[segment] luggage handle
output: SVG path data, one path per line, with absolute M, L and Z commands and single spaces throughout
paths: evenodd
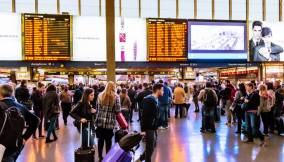
M 87 139 L 88 137 L 87 147 L 90 147 L 90 142 L 91 130 L 90 126 L 91 120 L 87 120 L 88 126 L 88 135 Z M 83 124 L 84 123 L 80 122 L 80 135 L 81 149 L 83 145 L 83 140 L 82 142 L 83 138 L 82 135 L 83 137 Z

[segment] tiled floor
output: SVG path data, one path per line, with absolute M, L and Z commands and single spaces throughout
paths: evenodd
M 263 148 L 258 146 L 260 142 L 256 140 L 254 144 L 245 144 L 241 142 L 242 136 L 234 134 L 234 128 L 228 128 L 225 124 L 225 117 L 222 117 L 222 122 L 216 125 L 217 134 L 201 134 L 199 131 L 201 123 L 201 114 L 193 113 L 191 107 L 191 111 L 186 119 L 178 119 L 170 118 L 170 130 L 160 131 L 158 135 L 158 144 L 153 157 L 153 162 L 249 162 L 253 161 L 258 162 L 284 162 L 284 137 L 280 137 L 273 135 L 269 140 L 269 146 Z M 79 136 L 70 119 L 67 128 L 61 124 L 60 129 L 58 132 L 59 140 L 55 143 L 45 144 L 45 140 L 30 140 L 28 141 L 24 150 L 20 156 L 18 162 L 74 162 L 74 149 L 79 146 Z M 133 126 L 136 130 L 140 129 L 136 120 Z M 142 147 L 136 152 L 136 158 L 143 149 Z

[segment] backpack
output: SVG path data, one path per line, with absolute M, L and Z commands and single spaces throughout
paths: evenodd
M 9 107 L 4 102 L 0 102 L 0 109 L 4 110 L 4 118 L 2 124 L 0 135 L 1 142 L 6 148 L 8 153 L 13 153 L 18 150 L 19 146 L 20 148 L 22 144 L 22 135 L 25 125 L 25 120 L 22 114 L 17 108 L 13 106 Z
M 208 107 L 216 106 L 216 102 L 217 102 L 215 97 L 214 94 L 213 90 L 205 89 L 204 100 L 204 104 L 207 108 Z

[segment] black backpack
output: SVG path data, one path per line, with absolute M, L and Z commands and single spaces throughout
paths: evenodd
M 217 102 L 215 97 L 214 94 L 213 90 L 206 89 L 205 91 L 204 98 L 204 104 L 207 108 L 208 107 L 216 106 L 216 102 Z
M 4 118 L 0 120 L 1 124 L 0 127 L 0 141 L 7 149 L 8 150 L 4 153 L 12 153 L 18 150 L 18 148 L 22 146 L 22 135 L 25 125 L 25 121 L 23 116 L 21 112 L 15 107 L 14 106 L 10 107 L 3 102 L 0 102 L 0 108 L 3 113 L 4 111 Z

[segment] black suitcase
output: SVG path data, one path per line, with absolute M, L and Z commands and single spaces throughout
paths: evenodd
M 280 136 L 284 136 L 284 116 L 281 116 L 275 120 L 278 121 L 276 123 L 279 137 Z
M 88 124 L 88 148 L 83 148 L 82 143 L 83 145 L 82 138 L 82 122 L 80 125 L 80 135 L 81 147 L 75 150 L 75 154 L 74 152 L 75 158 L 75 162 L 94 162 L 95 160 L 95 150 L 92 145 L 90 148 L 90 136 L 91 132 L 90 125 L 90 121 Z
M 221 110 L 222 109 L 218 106 L 216 106 L 215 109 L 214 114 L 214 118 L 215 122 L 220 122 Z

